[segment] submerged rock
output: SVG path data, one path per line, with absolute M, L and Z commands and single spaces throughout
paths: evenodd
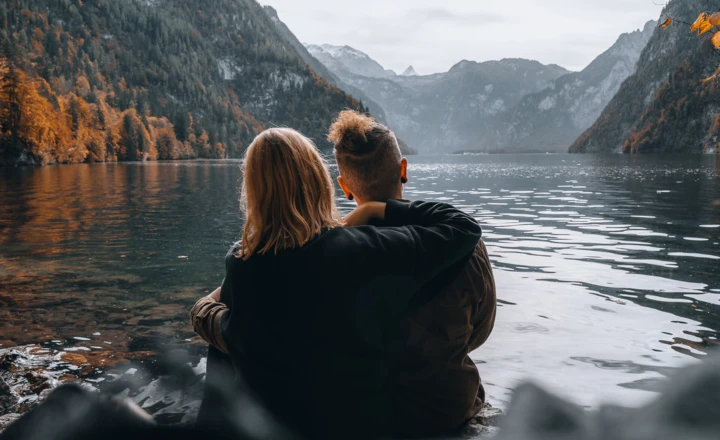
M 132 353 L 122 353 L 96 350 L 68 351 L 73 348 L 48 348 L 38 345 L 27 345 L 0 350 L 0 416 L 7 415 L 0 424 L 0 432 L 20 415 L 30 411 L 48 398 L 56 388 L 63 384 L 76 383 L 88 390 L 130 399 L 162 424 L 177 424 L 186 425 L 195 421 L 202 400 L 205 369 L 205 359 L 196 357 L 192 359 L 186 354 L 171 353 L 161 356 L 157 352 L 143 351 Z M 154 367 L 155 371 L 147 371 L 148 366 Z
M 503 413 L 499 408 L 495 408 L 490 403 L 485 403 L 483 407 L 479 413 L 462 428 L 459 437 L 463 439 L 479 439 L 489 437 L 497 433 L 499 420 Z
M 19 396 L 7 385 L 0 375 L 0 415 L 12 412 L 15 410 L 19 401 Z
M 143 352 L 119 354 L 111 351 L 91 350 L 79 352 L 71 351 L 74 347 L 64 348 L 47 348 L 40 345 L 28 345 L 9 348 L 0 350 L 0 415 L 11 413 L 24 413 L 30 411 L 48 396 L 52 390 L 65 383 L 79 383 L 89 389 L 97 389 L 97 384 L 102 383 L 109 368 L 129 363 L 134 360 L 149 358 L 156 353 Z
M 15 406 L 11 409 L 0 407 L 0 414 L 11 412 L 24 413 L 35 407 L 40 400 L 40 396 L 59 386 L 63 382 L 73 381 L 80 378 L 81 368 L 68 362 L 63 359 L 65 352 L 47 349 L 37 345 L 31 345 L 0 350 L 0 379 L 9 389 L 12 396 L 16 396 Z
M 17 413 L 9 413 L 11 414 L 7 414 L 0 416 L 0 432 L 2 432 L 6 428 L 16 421 L 21 418 L 22 415 Z

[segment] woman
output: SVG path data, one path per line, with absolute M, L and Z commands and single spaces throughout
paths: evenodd
M 391 328 L 408 314 L 408 304 L 415 293 L 428 281 L 472 252 L 481 236 L 481 228 L 472 218 L 449 205 L 439 203 L 390 201 L 365 203 L 343 220 L 334 203 L 334 187 L 327 167 L 311 141 L 292 129 L 274 128 L 260 134 L 246 152 L 241 202 L 247 219 L 241 240 L 226 257 L 226 276 L 220 291 L 200 300 L 191 313 L 194 327 L 210 344 L 229 355 L 236 380 L 241 377 L 265 406 L 289 426 L 309 438 L 367 437 L 384 434 L 393 416 L 386 385 L 388 371 L 385 359 L 384 337 Z M 361 226 L 373 219 L 383 220 L 388 227 Z

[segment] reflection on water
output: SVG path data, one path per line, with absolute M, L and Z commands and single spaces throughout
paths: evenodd
M 720 317 L 720 163 L 716 157 L 660 157 L 530 155 L 522 156 L 445 156 L 412 158 L 407 198 L 447 201 L 463 208 L 482 223 L 496 270 L 500 308 L 497 327 L 488 344 L 473 354 L 493 402 L 504 403 L 512 386 L 521 378 L 532 377 L 589 406 L 609 398 L 632 405 L 646 399 L 670 370 L 700 358 L 717 343 Z M 187 311 L 198 296 L 220 284 L 224 273 L 222 258 L 242 227 L 237 202 L 238 161 L 198 162 L 58 166 L 39 169 L 0 169 L 0 344 L 4 347 L 41 341 L 76 350 L 116 350 L 124 353 L 151 350 L 160 342 L 198 343 L 187 323 Z M 338 195 L 343 211 L 353 206 Z

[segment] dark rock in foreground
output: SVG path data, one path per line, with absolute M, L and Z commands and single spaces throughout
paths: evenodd
M 680 370 L 676 376 L 669 381 L 659 397 L 647 406 L 639 408 L 625 408 L 620 406 L 610 405 L 588 412 L 576 405 L 553 395 L 532 384 L 521 385 L 514 393 L 507 415 L 500 424 L 500 432 L 496 440 L 526 439 L 531 440 L 558 440 L 563 439 L 612 440 L 708 440 L 720 438 L 720 356 L 716 354 L 700 364 Z
M 24 414 L 31 413 L 52 395 L 55 389 L 64 383 L 80 384 L 82 388 L 100 396 L 113 396 L 129 399 L 152 416 L 159 425 L 180 427 L 192 425 L 196 419 L 204 391 L 206 358 L 191 357 L 179 350 L 160 355 L 156 354 L 153 364 L 157 372 L 149 372 L 139 362 L 130 363 L 122 357 L 123 361 L 107 371 L 90 367 L 91 352 L 71 352 L 49 349 L 33 345 L 0 350 L 0 378 L 6 378 L 8 389 L 16 398 L 7 410 L 0 411 L 0 432 Z M 484 437 L 496 431 L 497 418 L 501 411 L 487 404 L 482 412 L 463 429 L 456 438 L 473 439 Z M 253 412 L 261 409 L 245 396 L 230 397 L 219 392 L 218 398 L 227 400 L 233 398 L 237 400 L 228 405 L 236 408 L 230 412 L 243 414 L 232 417 L 236 420 L 243 420 L 246 425 L 252 425 Z
M 714 356 L 697 365 L 682 370 L 669 382 L 655 401 L 641 408 L 627 408 L 609 405 L 590 411 L 553 395 L 533 384 L 522 385 L 514 392 L 508 413 L 500 420 L 501 411 L 489 405 L 454 438 L 477 439 L 495 435 L 498 440 L 557 440 L 561 439 L 668 440 L 682 439 L 701 440 L 717 439 L 720 432 L 720 356 Z M 179 350 L 159 357 L 164 373 L 157 379 L 147 379 L 140 368 L 122 366 L 123 373 L 107 373 L 104 381 L 96 380 L 91 388 L 89 383 L 61 393 L 48 391 L 61 381 L 52 378 L 72 364 L 61 360 L 62 355 L 50 353 L 31 346 L 0 351 L 0 374 L 11 391 L 6 408 L 15 408 L 29 413 L 16 422 L 31 426 L 41 425 L 51 419 L 56 429 L 62 430 L 63 419 L 81 425 L 84 417 L 97 417 L 95 405 L 80 405 L 83 394 L 86 401 L 98 402 L 99 409 L 109 402 L 117 406 L 118 402 L 130 400 L 153 416 L 157 433 L 198 434 L 192 429 L 205 387 L 205 359 L 193 360 Z M 294 438 L 246 393 L 231 393 L 226 388 L 213 391 L 212 396 L 227 429 L 225 438 L 240 439 L 270 438 L 275 439 Z M 18 419 L 19 413 L 0 415 L 0 431 Z M 76 404 L 64 405 L 61 397 L 65 395 L 77 400 Z M 73 405 L 87 412 L 74 412 Z M 6 433 L 19 431 L 11 426 Z M 38 382 L 37 377 L 45 378 L 46 382 Z M 39 404 L 48 393 L 47 401 Z M 69 414 L 57 418 L 58 413 Z

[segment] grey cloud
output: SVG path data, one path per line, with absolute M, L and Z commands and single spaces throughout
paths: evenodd
M 412 9 L 408 11 L 407 16 L 412 19 L 417 19 L 429 22 L 443 22 L 460 25 L 475 25 L 493 23 L 499 23 L 507 21 L 506 17 L 499 14 L 491 13 L 465 13 L 453 11 L 443 8 L 423 8 L 421 9 Z
M 657 19 L 662 8 L 649 0 L 542 0 L 517 0 L 509 4 L 487 0 L 365 0 L 361 2 L 353 0 L 259 0 L 272 4 L 289 27 L 302 41 L 352 46 L 367 53 L 385 67 L 401 71 L 411 64 L 422 74 L 445 71 L 461 59 L 480 61 L 510 57 L 535 59 L 544 63 L 555 63 L 574 70 L 582 69 L 597 56 L 612 45 L 620 34 L 642 27 L 648 19 Z

